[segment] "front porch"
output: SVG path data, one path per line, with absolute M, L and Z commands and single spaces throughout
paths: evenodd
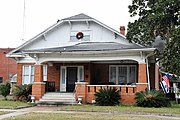
M 121 63 L 114 63 L 116 62 L 110 63 L 75 63 L 68 63 L 64 64 L 60 63 L 55 63 L 52 65 L 47 65 L 47 81 L 42 80 L 44 76 L 43 71 L 43 65 L 35 65 L 35 80 L 33 84 L 33 88 L 32 92 L 33 94 L 36 98 L 36 100 L 38 100 L 47 92 L 71 92 L 75 94 L 76 102 L 78 98 L 78 96 L 82 96 L 82 100 L 83 104 L 90 103 L 95 99 L 93 94 L 101 89 L 112 87 L 116 87 L 120 91 L 121 99 L 121 103 L 126 104 L 131 104 L 135 103 L 134 97 L 136 92 L 144 90 L 149 87 L 148 86 L 146 70 L 146 64 L 138 64 L 138 63 L 134 61 L 130 61 L 122 63 L 122 60 Z M 121 73 L 126 71 L 120 71 L 121 67 L 125 69 L 122 70 L 127 70 L 131 68 L 131 74 L 134 69 L 135 75 L 131 75 L 127 72 L 123 79 L 123 75 L 119 76 L 120 72 Z M 119 69 L 119 74 L 117 70 L 116 73 L 118 74 L 112 74 L 113 68 Z M 113 81 L 115 77 L 117 80 Z M 123 82 L 122 81 L 126 80 L 127 81 Z M 129 77 L 131 76 L 132 78 Z

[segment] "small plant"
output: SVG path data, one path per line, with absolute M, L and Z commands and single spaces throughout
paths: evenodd
M 107 87 L 107 89 L 103 88 L 105 89 L 100 89 L 99 92 L 97 92 L 94 94 L 96 98 L 95 100 L 97 105 L 104 106 L 111 106 L 118 105 L 119 103 L 120 97 L 119 92 L 120 94 L 120 91 L 113 87 L 112 89 L 110 86 L 109 90 Z
M 13 92 L 14 97 L 15 95 L 16 100 L 24 101 L 28 101 L 31 99 L 29 97 L 32 93 L 32 85 L 19 85 L 18 87 L 17 85 Z
M 146 91 L 145 92 L 141 91 L 135 94 L 136 96 L 135 98 L 137 102 L 136 101 L 137 105 L 137 106 L 146 107 L 166 107 L 171 106 L 171 103 L 169 98 L 167 97 L 166 96 L 162 91 L 150 90 L 146 89 Z
M 10 93 L 11 85 L 9 82 L 4 82 L 6 83 L 2 83 L 0 86 L 0 93 L 5 99 L 6 101 L 7 99 L 7 95 L 11 94 Z

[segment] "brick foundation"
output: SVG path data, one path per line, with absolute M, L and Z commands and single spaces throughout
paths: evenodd
M 86 96 L 87 98 L 87 92 L 86 85 L 89 83 L 83 82 L 76 82 L 76 89 L 75 87 L 76 91 L 76 102 L 78 100 L 78 96 L 82 96 L 82 102 L 83 104 L 87 103 Z
M 32 88 L 32 95 L 34 95 L 36 100 L 38 100 L 44 95 L 45 91 L 45 83 L 41 82 L 39 83 L 33 83 Z

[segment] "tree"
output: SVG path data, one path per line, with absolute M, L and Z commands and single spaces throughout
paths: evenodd
M 133 17 L 138 16 L 138 19 L 133 22 L 129 22 L 128 27 L 127 37 L 130 41 L 131 42 L 135 42 L 141 44 L 145 46 L 150 46 L 154 41 L 157 36 L 160 36 L 162 40 L 164 40 L 166 44 L 165 50 L 164 51 L 162 60 L 163 64 L 163 69 L 166 71 L 172 72 L 174 74 L 180 75 L 180 58 L 179 60 L 180 54 L 179 56 L 180 51 L 179 44 L 180 44 L 178 39 L 180 38 L 179 36 L 180 24 L 180 4 L 179 0 L 132 0 L 132 5 L 129 6 L 129 8 L 130 16 Z

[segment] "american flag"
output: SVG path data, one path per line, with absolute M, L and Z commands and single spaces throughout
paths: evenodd
M 168 73 L 162 77 L 164 81 L 165 81 L 168 88 L 170 87 L 170 85 L 169 80 L 170 82 L 169 78 L 169 74 Z
M 169 88 L 167 86 L 166 82 L 164 80 L 160 82 L 160 84 L 162 88 L 162 89 L 164 92 L 165 93 L 169 93 Z

